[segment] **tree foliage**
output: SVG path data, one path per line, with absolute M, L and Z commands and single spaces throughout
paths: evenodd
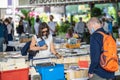
M 91 16 L 94 17 L 98 17 L 102 15 L 102 10 L 99 8 L 95 7 L 93 8 L 92 8 L 91 12 Z
M 21 9 L 21 11 L 25 17 L 25 21 L 26 19 L 27 21 L 29 16 L 28 15 L 30 11 L 25 9 Z
M 57 26 L 57 29 L 58 33 L 67 33 L 67 31 L 70 26 L 70 24 L 68 23 L 64 23 L 60 26 Z

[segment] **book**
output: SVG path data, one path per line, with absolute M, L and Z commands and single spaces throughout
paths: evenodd
M 41 47 L 45 45 L 46 45 L 45 40 L 42 40 L 38 42 L 38 45 Z

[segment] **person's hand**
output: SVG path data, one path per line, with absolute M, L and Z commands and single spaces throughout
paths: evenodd
M 91 78 L 93 77 L 93 74 L 88 73 L 88 77 Z
M 45 45 L 40 48 L 43 50 L 47 50 L 49 48 L 47 47 L 49 46 Z

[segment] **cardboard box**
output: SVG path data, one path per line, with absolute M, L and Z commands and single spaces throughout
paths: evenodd
M 65 57 L 63 63 L 70 63 L 70 57 L 67 57 L 66 59 Z
M 78 63 L 78 62 L 80 58 L 81 57 L 71 57 L 70 59 L 70 63 Z
M 70 70 L 66 71 L 66 76 L 67 80 L 70 80 L 78 78 L 87 78 L 88 76 L 88 70 L 81 70 L 77 71 L 73 70 Z

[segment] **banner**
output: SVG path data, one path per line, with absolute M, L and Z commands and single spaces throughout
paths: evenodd
M 94 2 L 92 3 L 96 2 L 100 3 L 101 2 L 110 2 L 112 1 L 110 0 L 29 0 L 30 5 L 31 4 L 38 5 L 54 5 L 59 4 L 57 5 L 66 4 L 72 4 L 85 3 Z M 119 0 L 115 0 L 113 1 L 111 2 L 115 2 Z

